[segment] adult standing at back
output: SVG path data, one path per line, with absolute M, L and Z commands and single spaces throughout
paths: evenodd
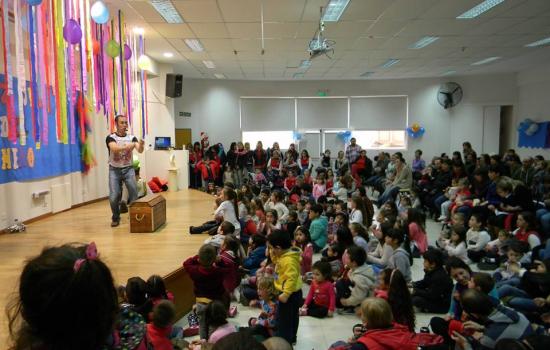
M 128 124 L 127 117 L 123 115 L 119 115 L 115 117 L 116 132 L 107 136 L 106 143 L 109 153 L 109 198 L 112 214 L 111 228 L 119 225 L 120 221 L 120 210 L 119 205 L 122 194 L 122 183 L 124 182 L 128 191 L 128 205 L 137 199 L 137 187 L 134 169 L 132 165 L 133 158 L 132 153 L 135 148 L 141 154 L 144 149 L 144 140 L 139 140 L 135 136 L 127 133 Z
M 347 147 L 345 153 L 346 158 L 347 158 L 350 165 L 351 166 L 356 162 L 359 156 L 361 150 L 361 146 L 359 146 L 356 142 L 356 138 L 351 138 L 350 143 Z

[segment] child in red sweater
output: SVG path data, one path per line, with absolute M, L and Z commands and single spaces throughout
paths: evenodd
M 147 324 L 147 337 L 153 346 L 155 350 L 173 350 L 174 347 L 169 337 L 172 331 L 172 327 L 176 314 L 175 308 L 172 302 L 167 300 L 161 301 L 154 307 L 152 315 L 152 322 Z
M 194 287 L 194 292 L 196 299 L 195 310 L 199 318 L 199 334 L 201 339 L 207 339 L 208 332 L 206 323 L 204 318 L 207 305 L 216 299 L 224 302 L 228 307 L 229 303 L 229 299 L 223 284 L 225 275 L 227 274 L 229 269 L 220 267 L 215 263 L 217 255 L 216 248 L 209 244 L 204 244 L 199 250 L 198 255 L 188 258 L 183 264 L 185 270 L 193 281 Z
M 330 264 L 325 261 L 317 261 L 313 266 L 313 280 L 308 294 L 300 311 L 300 316 L 311 316 L 319 318 L 332 317 L 335 307 L 336 301 L 336 297 L 333 284 L 331 278 L 332 272 Z

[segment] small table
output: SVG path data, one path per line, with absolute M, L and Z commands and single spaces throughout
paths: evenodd
M 167 169 L 169 173 L 168 180 L 168 191 L 171 192 L 175 192 L 179 191 L 178 184 L 178 174 L 179 168 L 175 167 L 172 167 Z

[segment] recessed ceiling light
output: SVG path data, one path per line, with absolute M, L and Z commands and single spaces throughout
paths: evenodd
M 529 44 L 525 45 L 525 47 L 535 47 L 542 46 L 548 44 L 550 44 L 550 37 L 543 39 L 533 42 Z
M 448 76 L 453 75 L 457 72 L 454 70 L 451 70 L 447 71 L 441 74 L 441 76 Z
M 212 69 L 216 68 L 215 64 L 213 64 L 215 63 L 209 60 L 204 60 L 202 61 L 205 66 L 210 69 Z
M 163 52 L 163 56 L 166 58 L 172 58 L 174 56 L 173 53 L 169 52 L 165 52 L 164 54 Z
M 134 27 L 133 32 L 137 35 L 144 35 L 144 28 L 140 27 Z
M 431 36 L 425 36 L 410 46 L 408 47 L 411 49 L 420 49 L 425 47 L 433 43 L 439 39 L 439 37 Z
M 224 79 L 227 77 L 223 74 L 217 73 L 213 75 L 218 79 Z
M 401 60 L 397 59 L 394 59 L 392 58 L 388 60 L 381 66 L 384 68 L 388 68 L 396 64 Z
M 180 23 L 184 23 L 182 18 L 170 0 L 150 0 L 150 3 L 161 16 L 165 19 L 167 23 L 177 24 Z
M 204 48 L 199 40 L 195 39 L 184 39 L 185 44 L 193 51 L 196 52 L 203 52 L 204 50 Z
M 326 7 L 323 15 L 322 20 L 326 22 L 334 22 L 338 21 L 348 5 L 351 0 L 331 0 Z
M 373 75 L 374 73 L 375 75 L 375 72 L 369 71 L 366 72 L 360 75 L 362 77 L 369 77 Z
M 496 6 L 505 1 L 503 0 L 486 0 L 455 18 L 460 19 L 470 19 L 478 17 L 478 16 Z
M 473 63 L 470 65 L 481 65 L 489 63 L 495 61 L 499 59 L 501 59 L 501 57 L 497 56 L 493 57 L 490 57 Z

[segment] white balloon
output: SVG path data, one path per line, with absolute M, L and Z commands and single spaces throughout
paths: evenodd
M 531 136 L 538 132 L 539 126 L 538 124 L 533 122 L 527 129 L 525 132 L 526 135 Z
M 143 54 L 138 58 L 138 67 L 142 70 L 151 70 L 152 64 L 151 60 L 150 59 L 147 55 Z
M 92 18 L 96 23 L 100 24 L 104 24 L 108 22 L 109 18 L 109 11 L 106 5 L 101 1 L 97 1 L 91 6 L 90 13 L 90 14 Z

